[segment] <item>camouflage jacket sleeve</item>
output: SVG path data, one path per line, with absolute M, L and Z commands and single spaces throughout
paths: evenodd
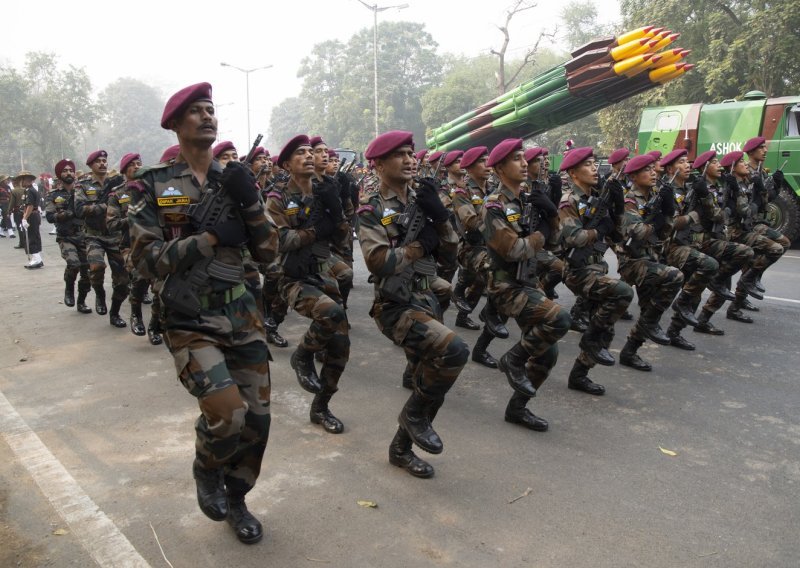
M 127 184 L 133 201 L 128 209 L 128 217 L 131 239 L 131 256 L 133 263 L 143 278 L 161 279 L 200 260 L 214 255 L 214 248 L 210 243 L 206 232 L 181 238 L 168 239 L 160 225 L 153 186 L 144 176 Z
M 738 183 L 738 190 L 735 196 L 735 207 L 738 215 L 743 218 L 747 218 L 750 214 L 750 200 L 746 192 L 746 184 Z
M 364 198 L 357 211 L 358 219 L 358 239 L 366 265 L 370 273 L 380 278 L 402 273 L 414 261 L 424 256 L 424 250 L 419 242 L 415 241 L 406 246 L 400 246 L 392 247 L 386 228 L 382 225 L 380 215 L 377 211 L 378 206 L 378 195 L 374 195 L 366 204 Z M 442 225 L 450 225 L 446 223 Z
M 583 223 L 578 208 L 579 199 L 572 191 L 568 191 L 562 198 L 559 208 L 559 215 L 562 240 L 567 248 L 582 248 L 594 243 L 597 239 L 597 232 L 593 229 L 584 229 Z
M 267 210 L 269 215 L 272 219 L 278 231 L 279 245 L 279 251 L 283 253 L 303 248 L 313 243 L 315 239 L 315 231 L 312 229 L 293 229 L 285 212 L 282 194 L 275 192 L 270 192 L 267 197 Z
M 85 188 L 81 185 L 76 185 L 74 193 L 74 204 L 76 218 L 85 219 L 95 217 L 105 217 L 106 215 L 107 205 L 102 203 L 94 203 L 87 197 Z
M 655 227 L 651 224 L 646 223 L 639 212 L 639 207 L 635 198 L 631 197 L 626 197 L 622 229 L 622 234 L 626 241 L 629 239 L 634 243 L 644 243 L 655 233 Z
M 536 253 L 542 248 L 543 239 L 532 238 L 535 233 L 527 237 L 521 237 L 506 216 L 504 204 L 496 193 L 488 198 L 483 208 L 484 236 L 488 247 L 505 260 L 511 262 L 517 262 L 535 257 Z
M 277 258 L 279 235 L 277 229 L 269 217 L 266 209 L 266 205 L 259 200 L 248 208 L 239 210 L 249 238 L 247 248 L 253 260 L 260 263 L 271 263 Z
M 461 188 L 456 188 L 453 193 L 452 205 L 454 212 L 458 219 L 463 230 L 467 232 L 472 231 L 480 231 L 481 219 L 476 212 L 470 196 L 469 191 Z
M 53 191 L 47 194 L 45 209 L 45 216 L 48 222 L 52 224 L 59 223 L 64 223 L 74 218 L 75 216 L 71 206 L 71 199 L 66 199 L 66 205 L 58 205 L 55 201 L 57 197 L 62 197 L 61 192 Z
M 128 224 L 128 218 L 122 214 L 122 208 L 120 204 L 117 192 L 114 191 L 109 194 L 106 211 L 106 225 L 110 233 L 118 233 L 124 231 Z

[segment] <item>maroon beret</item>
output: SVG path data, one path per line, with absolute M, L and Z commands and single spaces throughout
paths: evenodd
M 426 149 L 422 149 L 424 150 L 421 150 L 415 154 L 415 157 L 417 161 L 422 161 L 422 160 L 428 152 L 428 150 Z
M 314 137 L 310 137 L 309 141 L 312 148 L 316 146 L 322 144 L 326 144 L 320 136 L 312 136 Z
M 749 153 L 753 151 L 762 145 L 766 143 L 766 139 L 762 136 L 758 136 L 748 140 L 744 145 L 742 149 L 744 153 Z
M 213 157 L 218 158 L 220 154 L 230 150 L 236 151 L 234 144 L 230 141 L 223 141 L 216 145 L 213 149 Z
M 269 153 L 264 147 L 258 146 L 255 151 L 252 157 L 253 161 L 256 157 L 263 155 L 269 157 Z
M 442 160 L 442 167 L 448 167 L 454 163 L 455 161 L 463 156 L 464 152 L 460 150 L 448 151 L 445 156 Z
M 666 167 L 679 159 L 684 156 L 688 156 L 688 151 L 685 149 L 677 149 L 669 153 L 660 160 L 660 164 L 662 167 Z
M 180 151 L 180 145 L 176 144 L 167 148 L 163 153 L 160 159 L 159 158 L 159 163 L 165 163 L 170 161 L 174 159 L 179 155 Z
M 565 171 L 579 165 L 594 155 L 593 148 L 589 147 L 577 147 L 579 148 L 574 148 L 565 153 L 564 157 L 560 166 L 560 171 Z
M 524 157 L 527 162 L 531 162 L 540 156 L 543 156 L 543 147 L 534 147 L 526 150 L 524 154 Z
M 328 154 L 329 158 L 338 158 L 338 155 L 336 151 L 332 149 L 328 149 Z
M 54 170 L 56 175 L 59 179 L 63 170 L 67 165 L 71 166 L 74 173 L 76 167 L 74 162 L 68 159 L 63 159 L 58 162 L 55 166 Z
M 660 160 L 662 155 L 662 153 L 661 152 L 657 150 L 654 150 L 649 152 L 646 154 L 653 156 L 656 160 Z
M 122 158 L 120 162 L 120 166 L 119 168 L 120 172 L 124 174 L 126 169 L 130 164 L 133 160 L 141 160 L 140 154 L 136 153 L 126 153 Z
M 479 159 L 483 156 L 488 154 L 488 148 L 485 146 L 479 146 L 468 149 L 464 153 L 461 160 L 461 167 L 466 169 L 473 165 Z
M 635 156 L 629 160 L 624 169 L 624 174 L 633 174 L 656 162 L 656 158 L 650 154 L 644 154 Z
M 718 155 L 715 150 L 710 150 L 697 156 L 693 163 L 693 168 L 698 170 L 702 168 L 709 162 Z
M 618 149 L 611 153 L 608 159 L 608 164 L 614 165 L 629 157 L 630 152 L 628 149 L 623 147 Z
M 212 101 L 212 88 L 210 84 L 206 82 L 202 82 L 184 88 L 172 95 L 167 102 L 162 115 L 161 124 L 162 128 L 169 129 L 169 122 L 174 119 L 180 116 L 191 103 L 200 100 Z
M 310 146 L 309 136 L 301 134 L 296 136 L 287 142 L 285 146 L 281 150 L 278 156 L 278 164 L 281 166 L 290 159 L 293 153 L 302 146 Z
M 410 145 L 413 150 L 413 133 L 409 131 L 402 131 L 397 130 L 390 131 L 380 135 L 371 141 L 364 154 L 366 159 L 373 160 L 385 156 L 400 147 L 406 145 Z
M 439 151 L 435 151 L 429 155 L 428 160 L 429 163 L 434 163 L 439 159 L 440 159 L 443 154 L 443 152 Z
M 549 149 L 546 147 L 542 147 L 542 155 L 545 156 L 549 155 Z
M 724 167 L 729 168 L 733 167 L 738 161 L 744 157 L 744 152 L 740 151 L 732 151 L 725 155 L 720 161 L 720 165 Z
M 92 162 L 101 157 L 107 158 L 108 156 L 106 150 L 96 150 L 90 154 L 87 158 L 86 163 L 87 166 L 90 166 Z
M 523 141 L 519 138 L 509 138 L 502 141 L 493 148 L 490 153 L 487 162 L 487 166 L 492 167 L 501 162 L 512 153 L 518 150 L 522 150 Z

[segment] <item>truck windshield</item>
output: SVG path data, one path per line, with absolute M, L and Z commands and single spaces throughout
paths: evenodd
M 792 137 L 796 137 L 800 136 L 800 105 L 796 105 L 789 109 L 787 120 L 787 136 Z

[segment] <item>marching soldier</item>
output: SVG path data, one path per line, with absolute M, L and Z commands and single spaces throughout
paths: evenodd
M 608 162 L 611 167 L 611 170 L 608 175 L 618 180 L 624 188 L 626 192 L 630 189 L 631 185 L 627 177 L 622 175 L 625 171 L 626 166 L 629 160 L 630 152 L 628 148 L 623 147 L 615 150 L 608 156 Z
M 299 135 L 290 140 L 278 155 L 278 164 L 289 172 L 290 178 L 283 192 L 269 192 L 267 202 L 268 212 L 278 228 L 280 239 L 279 251 L 284 272 L 281 294 L 289 305 L 298 313 L 313 320 L 291 358 L 291 365 L 302 388 L 315 395 L 310 408 L 310 420 L 332 434 L 342 433 L 344 425 L 329 409 L 329 402 L 338 389 L 339 380 L 349 358 L 350 342 L 346 315 L 336 280 L 330 274 L 331 257 L 330 240 L 345 237 L 347 226 L 342 209 L 338 186 L 330 177 L 314 184 L 314 156 L 310 140 L 306 135 Z M 314 353 L 325 350 L 324 362 L 318 376 L 314 362 Z
M 577 296 L 582 297 L 592 305 L 589 324 L 580 341 L 580 352 L 569 375 L 568 387 L 595 395 L 605 394 L 605 388 L 589 379 L 588 372 L 596 364 L 611 366 L 615 364 L 615 359 L 608 350 L 614 336 L 614 324 L 626 310 L 633 297 L 633 290 L 624 281 L 608 277 L 608 266 L 603 256 L 608 247 L 606 240 L 618 236 L 612 211 L 613 206 L 623 195 L 607 195 L 604 203 L 598 190 L 598 167 L 591 147 L 573 148 L 566 153 L 560 167 L 569 175 L 573 188 L 564 194 L 559 209 L 561 224 L 561 235 L 566 255 L 566 262 L 564 283 Z
M 21 205 L 20 226 L 25 235 L 26 251 L 29 256 L 29 262 L 24 268 L 31 269 L 38 269 L 44 266 L 41 255 L 42 245 L 40 231 L 41 217 L 39 211 L 40 198 L 39 193 L 33 183 L 36 178 L 31 172 L 22 171 L 14 178 L 15 188 L 18 184 L 24 193 Z
M 414 389 L 399 416 L 399 427 L 389 447 L 389 461 L 414 476 L 425 478 L 435 475 L 433 467 L 412 452 L 412 442 L 428 453 L 440 454 L 444 444 L 431 424 L 469 357 L 468 345 L 442 323 L 442 310 L 430 284 L 436 280 L 436 266 L 432 254 L 438 248 L 449 248 L 455 253 L 457 238 L 449 221 L 450 214 L 438 197 L 436 183 L 423 177 L 416 190 L 409 187 L 414 166 L 412 132 L 392 131 L 379 136 L 370 143 L 365 154 L 366 158 L 374 162 L 379 185 L 376 192 L 363 196 L 358 211 L 359 241 L 367 267 L 375 286 L 375 299 L 370 313 L 382 333 L 404 349 L 409 364 L 413 367 Z
M 229 161 L 239 161 L 238 153 L 234 145 L 231 141 L 222 141 L 213 147 L 212 153 L 213 157 L 220 165 L 224 169 Z
M 45 210 L 46 220 L 56 227 L 56 238 L 62 257 L 66 263 L 64 274 L 65 287 L 64 304 L 68 307 L 76 306 L 75 291 L 75 284 L 78 279 L 77 312 L 84 314 L 93 312 L 86 304 L 86 297 L 91 287 L 89 276 L 87 254 L 82 221 L 76 217 L 74 209 L 74 195 L 76 182 L 74 161 L 63 159 L 56 164 L 54 170 L 57 178 L 60 182 L 59 186 L 48 194 Z
M 450 213 L 450 220 L 455 228 L 455 222 L 452 201 L 452 193 L 454 189 L 465 185 L 465 173 L 461 167 L 460 163 L 463 152 L 459 150 L 454 150 L 442 154 L 435 162 L 441 162 L 440 168 L 443 172 L 443 179 L 438 188 L 438 194 L 444 206 Z M 437 275 L 449 284 L 452 282 L 458 268 L 458 260 L 457 255 L 448 255 L 443 250 L 436 254 L 437 262 Z M 455 325 L 461 327 L 475 331 L 481 327 L 469 318 L 469 311 L 459 309 Z
M 198 401 L 201 413 L 196 423 L 196 455 L 193 465 L 199 507 L 210 518 L 219 522 L 227 518 L 241 543 L 256 543 L 263 537 L 263 526 L 248 510 L 244 500 L 259 475 L 270 428 L 270 392 L 269 353 L 264 336 L 263 323 L 256 310 L 255 301 L 243 283 L 242 251 L 245 246 L 258 262 L 272 262 L 277 250 L 277 232 L 272 228 L 256 190 L 253 177 L 244 165 L 233 161 L 223 170 L 213 161 L 211 147 L 216 137 L 217 125 L 209 83 L 200 83 L 181 90 L 168 99 L 160 126 L 176 133 L 180 144 L 177 159 L 137 171 L 136 179 L 127 185 L 134 199 L 129 208 L 133 262 L 142 277 L 155 279 L 164 304 L 164 340 L 174 358 L 180 381 Z M 218 196 L 230 204 L 237 217 L 199 228 L 189 212 L 191 203 L 202 208 L 196 215 L 212 222 L 204 213 L 216 205 Z
M 505 411 L 505 421 L 536 431 L 546 431 L 549 426 L 547 421 L 531 413 L 525 406 L 542 386 L 557 361 L 558 353 L 557 341 L 570 329 L 570 318 L 567 312 L 546 296 L 537 279 L 535 266 L 537 254 L 546 244 L 546 234 L 558 235 L 558 211 L 548 196 L 541 191 L 532 191 L 526 196 L 521 196 L 528 174 L 521 139 L 505 139 L 490 152 L 486 165 L 493 168 L 500 181 L 499 189 L 487 198 L 483 211 L 484 235 L 490 256 L 489 296 L 504 317 L 514 317 L 522 332 L 520 340 L 500 358 L 499 366 L 514 391 Z M 547 225 L 549 230 L 539 230 L 542 224 Z

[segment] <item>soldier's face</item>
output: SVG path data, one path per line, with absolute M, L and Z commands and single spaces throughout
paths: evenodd
M 334 158 L 329 156 L 329 162 L 325 173 L 331 175 L 335 174 L 338 171 L 339 161 L 338 157 Z
M 718 179 L 720 176 L 720 171 L 719 160 L 716 158 L 712 158 L 707 164 L 705 170 L 706 176 L 712 179 Z
M 521 183 L 527 179 L 527 170 L 528 164 L 524 157 L 524 151 L 518 150 L 508 157 L 501 163 L 496 166 L 495 168 L 499 176 L 503 177 L 507 180 L 514 183 Z
M 455 177 L 460 177 L 464 175 L 466 171 L 461 168 L 461 158 L 459 157 L 452 163 L 448 167 L 448 173 Z
M 743 178 L 749 176 L 749 171 L 748 166 L 744 159 L 742 158 L 735 163 L 733 169 L 734 174 Z
M 378 175 L 383 181 L 391 183 L 406 183 L 412 179 L 414 174 L 414 154 L 411 145 L 402 146 L 385 157 L 376 160 L 376 167 Z
M 142 166 L 142 160 L 136 159 L 129 163 L 124 172 L 126 179 L 132 179 L 135 174 Z
M 65 183 L 69 184 L 74 182 L 75 176 L 75 172 L 72 166 L 66 165 L 62 170 L 60 176 L 59 174 L 59 179 Z M 66 181 L 70 179 L 72 181 Z
M 261 170 L 266 164 L 268 160 L 267 155 L 262 154 L 253 159 L 250 165 L 251 170 L 254 174 L 258 174 Z
M 674 165 L 674 172 L 672 173 L 677 173 L 675 180 L 684 181 L 688 178 L 691 171 L 691 167 L 688 159 L 685 155 L 676 161 Z
M 90 168 L 93 173 L 97 175 L 103 175 L 107 173 L 107 158 L 103 157 L 98 157 L 90 164 Z
M 238 161 L 238 155 L 236 150 L 228 150 L 223 152 L 219 155 L 218 160 L 219 164 L 224 168 L 228 162 L 233 161 Z
M 470 176 L 476 180 L 480 181 L 484 181 L 488 180 L 491 174 L 491 169 L 486 166 L 488 156 L 482 155 L 468 170 Z
M 767 148 L 766 144 L 762 144 L 748 155 L 754 160 L 758 162 L 764 161 L 767 153 Z
M 540 174 L 544 159 L 542 157 L 538 157 L 528 163 L 528 173 L 531 178 L 537 178 Z
M 34 178 L 28 177 L 24 177 L 20 179 L 20 186 L 24 189 L 26 189 L 32 186 Z
M 314 164 L 314 157 L 311 146 L 305 145 L 307 146 L 301 146 L 294 151 L 287 162 L 285 162 L 286 169 L 293 175 L 309 175 L 313 174 L 315 169 Z
M 329 159 L 327 146 L 324 144 L 317 144 L 313 149 L 313 154 L 314 164 L 315 170 L 323 171 L 327 168 Z
M 635 185 L 642 188 L 650 188 L 656 185 L 657 177 L 654 166 L 650 165 L 640 170 L 633 175 L 632 180 Z
M 209 101 L 195 101 L 186 109 L 180 119 L 173 123 L 173 131 L 175 131 L 180 141 L 186 143 L 203 147 L 209 147 L 216 141 L 218 123 L 213 103 Z
M 579 185 L 592 186 L 596 184 L 598 180 L 598 164 L 594 158 L 586 160 L 574 168 L 571 169 L 569 173 L 572 180 Z

